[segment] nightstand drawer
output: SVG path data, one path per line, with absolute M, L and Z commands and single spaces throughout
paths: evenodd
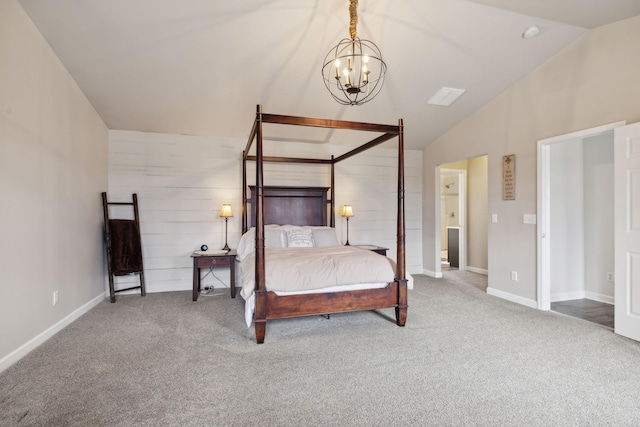
M 384 256 L 386 256 L 386 255 L 388 248 L 381 247 L 376 245 L 353 245 L 354 247 L 358 247 L 362 249 L 369 250 Z
M 235 258 L 237 254 L 235 250 L 230 250 L 225 253 L 219 252 L 216 254 L 204 254 L 201 252 L 194 252 L 191 256 L 193 259 L 193 286 L 192 297 L 193 301 L 197 301 L 201 286 L 200 269 L 203 268 L 228 268 L 230 276 L 230 288 L 231 298 L 235 298 L 236 291 L 235 284 Z
M 230 266 L 232 257 L 228 256 L 205 256 L 201 257 L 196 257 L 197 268 L 216 267 L 226 267 Z

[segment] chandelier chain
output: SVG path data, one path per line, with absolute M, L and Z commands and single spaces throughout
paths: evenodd
M 350 5 L 349 9 L 350 15 L 350 20 L 349 31 L 351 39 L 355 39 L 357 36 L 357 31 L 356 29 L 358 21 L 357 10 L 358 4 L 358 0 L 350 0 Z

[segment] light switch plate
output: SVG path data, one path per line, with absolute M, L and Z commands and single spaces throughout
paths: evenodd
M 493 223 L 497 223 L 498 221 L 498 215 L 495 213 L 494 212 L 491 216 L 491 222 Z
M 536 214 L 524 214 L 523 217 L 523 224 L 536 224 Z

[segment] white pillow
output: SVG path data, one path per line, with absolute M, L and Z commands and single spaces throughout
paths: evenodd
M 237 254 L 236 258 L 241 261 L 247 256 L 254 251 L 255 247 L 255 230 L 252 226 L 247 232 L 242 235 L 237 248 Z
M 278 229 L 269 228 L 265 228 L 265 248 L 281 248 L 287 246 L 283 246 L 283 232 Z M 286 238 L 285 241 L 286 243 Z M 254 245 L 255 247 L 255 242 Z
M 265 228 L 265 248 L 281 248 L 286 247 L 286 236 L 282 230 L 278 226 L 266 225 Z M 237 258 L 240 262 L 247 256 L 255 250 L 255 228 L 251 227 L 245 234 L 243 234 L 238 245 L 237 252 Z
M 311 229 L 294 229 L 290 230 L 287 230 L 287 247 L 313 247 L 314 245 L 313 234 Z
M 313 227 L 312 230 L 314 243 L 316 247 L 326 247 L 341 246 L 337 236 L 335 228 L 327 227 Z

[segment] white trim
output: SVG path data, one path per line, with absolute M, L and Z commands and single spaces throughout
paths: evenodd
M 613 305 L 614 303 L 614 297 L 608 295 L 600 294 L 596 292 L 588 291 L 578 291 L 574 292 L 567 292 L 556 294 L 551 294 L 551 302 L 555 302 L 570 301 L 578 299 L 587 299 Z
M 466 270 L 472 272 L 488 276 L 488 270 L 484 269 L 477 268 L 475 267 L 467 266 Z
M 589 291 L 588 290 L 585 294 L 585 298 L 596 301 L 612 305 L 614 305 L 615 301 L 615 298 L 611 296 L 597 293 Z
M 550 214 L 550 193 L 549 189 L 550 175 L 550 146 L 538 140 L 538 150 L 537 163 L 538 167 L 537 180 L 537 270 L 537 308 L 546 311 L 550 310 L 550 241 L 547 237 L 547 225 Z
M 39 346 L 84 314 L 105 300 L 105 295 L 101 294 L 74 311 L 64 318 L 9 354 L 0 360 L 0 373 L 1 373 Z
M 434 183 L 435 187 L 434 214 L 435 223 L 434 232 L 434 248 L 435 254 L 434 264 L 435 272 L 431 272 L 430 270 L 424 270 L 426 274 L 432 277 L 438 278 L 442 277 L 441 268 L 441 258 L 442 248 L 441 241 L 442 237 L 441 232 L 441 177 L 441 169 L 439 165 L 435 169 L 435 176 Z
M 582 139 L 611 131 L 626 124 L 626 121 L 620 121 L 587 129 L 543 139 L 537 141 L 537 249 L 537 308 L 546 311 L 550 309 L 551 296 L 550 259 L 550 239 L 548 226 L 550 217 L 550 145 L 574 139 Z
M 487 294 L 512 302 L 516 303 L 532 308 L 536 309 L 538 305 L 536 301 L 499 290 L 494 288 L 488 287 L 487 290 Z
M 436 181 L 437 186 L 436 197 L 437 206 L 436 219 L 436 229 L 440 232 L 441 222 L 441 211 L 440 203 L 442 195 L 440 178 L 442 173 L 457 173 L 458 177 L 458 196 L 459 230 L 459 263 L 458 270 L 467 270 L 466 260 L 467 262 L 467 238 L 466 234 L 467 222 L 467 169 L 459 169 L 441 168 L 439 165 L 436 169 L 437 176 Z M 441 237 L 438 232 L 435 250 L 438 260 L 440 259 L 441 249 Z M 440 260 L 436 262 L 437 266 Z
M 558 302 L 575 300 L 582 299 L 587 299 L 608 304 L 614 305 L 614 297 L 590 291 L 578 291 L 574 292 L 564 293 L 551 294 L 551 302 Z
M 442 278 L 443 276 L 442 272 L 440 271 L 435 272 L 430 270 L 424 269 L 423 270 L 423 274 L 434 278 Z
M 192 285 L 190 281 L 188 284 L 176 282 L 163 282 L 151 284 L 147 283 L 145 289 L 147 294 L 158 293 L 182 291 L 192 291 Z M 132 289 L 130 290 L 124 291 L 116 293 L 116 297 L 126 295 L 141 295 L 140 289 Z M 214 283 L 216 289 L 221 288 L 229 289 L 229 285 L 225 282 L 223 287 L 219 280 Z M 105 294 L 108 299 L 109 296 L 109 291 L 106 291 Z
M 573 292 L 555 293 L 551 294 L 551 302 L 558 302 L 575 300 L 588 298 L 585 291 L 577 291 Z

